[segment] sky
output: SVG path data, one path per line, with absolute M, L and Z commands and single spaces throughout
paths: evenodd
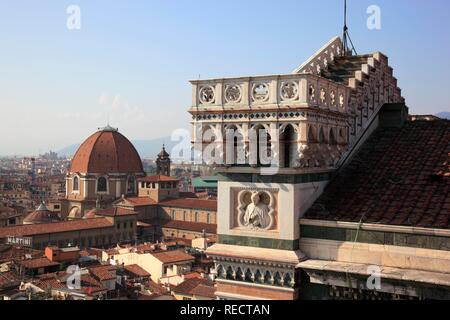
M 191 103 L 191 79 L 290 73 L 332 37 L 342 33 L 343 0 L 231 0 L 223 1 L 209 0 L 70 0 L 0 0 L 0 155 L 33 155 L 79 143 L 108 122 L 130 139 L 151 139 L 169 136 L 176 129 L 189 129 L 190 115 L 186 112 Z M 432 114 L 450 110 L 450 18 L 450 0 L 348 0 L 348 23 L 352 39 L 358 53 L 383 52 L 388 56 L 412 114 Z M 381 30 L 369 30 L 367 7 L 377 5 L 381 10 Z M 80 7 L 80 29 L 67 29 L 67 21 L 71 14 L 66 11 L 71 4 Z

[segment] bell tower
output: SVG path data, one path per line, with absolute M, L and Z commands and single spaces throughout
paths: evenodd
M 344 44 L 338 36 L 328 42 L 314 55 L 290 74 L 191 81 L 193 88 L 193 101 L 189 111 L 192 116 L 192 134 L 197 163 L 204 163 L 215 167 L 219 176 L 218 191 L 218 242 L 207 250 L 206 254 L 215 260 L 217 288 L 216 294 L 219 299 L 269 299 L 296 300 L 301 289 L 299 263 L 306 258 L 299 248 L 300 231 L 299 220 L 320 195 L 334 175 L 358 149 L 361 141 L 368 137 L 378 124 L 378 113 L 384 103 L 404 102 L 386 56 L 379 52 L 366 55 L 344 56 L 342 50 Z
M 171 166 L 171 160 L 169 155 L 166 151 L 165 149 L 165 145 L 163 145 L 161 150 L 157 157 L 156 162 L 156 173 L 157 175 L 161 175 L 170 176 Z

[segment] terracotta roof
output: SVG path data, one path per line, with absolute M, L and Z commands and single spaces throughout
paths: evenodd
M 188 247 L 192 247 L 192 239 L 188 239 L 172 237 L 168 239 L 172 240 L 173 239 L 174 246 L 176 246 L 180 245 Z M 168 245 L 167 242 L 166 244 Z M 166 239 L 167 241 L 167 238 Z
M 96 266 L 88 268 L 89 272 L 96 278 L 101 281 L 112 280 L 117 278 L 113 272 L 116 268 L 114 266 L 110 265 L 102 265 L 100 266 Z
M 113 217 L 120 216 L 137 215 L 137 213 L 135 211 L 123 208 L 117 207 L 113 207 L 115 208 L 102 209 L 96 210 L 98 209 L 94 209 L 97 216 L 102 216 Z
M 180 230 L 199 232 L 203 232 L 204 229 L 206 233 L 211 234 L 216 234 L 217 232 L 217 226 L 216 224 L 212 224 L 200 223 L 184 221 L 174 220 L 170 220 L 166 221 L 161 221 L 161 226 L 164 228 L 168 228 Z
M 26 260 L 21 261 L 20 264 L 27 269 L 35 269 L 48 267 L 57 266 L 60 264 L 56 262 L 53 262 L 44 257 L 42 258 L 38 258 L 34 259 Z
M 450 228 L 450 120 L 421 121 L 408 121 L 402 128 L 379 128 L 365 144 L 350 164 L 332 181 L 323 194 L 306 214 L 305 218 L 314 219 L 356 222 L 375 223 L 394 225 L 439 228 Z
M 92 277 L 88 275 L 82 275 L 81 278 L 81 290 L 85 293 L 89 295 L 96 293 L 101 292 L 107 291 L 107 288 L 102 285 L 101 282 L 98 281 Z
M 130 197 L 124 199 L 132 204 L 132 205 L 137 206 L 146 206 L 155 205 L 158 203 L 152 199 L 148 197 Z
M 209 285 L 201 284 L 199 285 L 191 291 L 194 296 L 203 297 L 214 299 L 215 297 L 216 288 L 212 285 Z
M 60 281 L 59 279 L 53 278 L 49 278 L 41 280 L 40 280 L 35 283 L 35 285 L 43 290 L 50 289 L 58 289 L 62 290 L 67 289 L 67 287 L 65 283 Z
M 150 273 L 149 273 L 137 264 L 131 264 L 133 265 L 124 266 L 125 270 L 131 273 L 136 276 L 141 277 L 150 277 Z
M 10 271 L 6 272 L 0 273 L 0 289 L 7 288 L 9 288 L 20 285 L 20 278 L 16 273 L 12 271 Z
M 144 173 L 141 159 L 135 148 L 129 140 L 117 131 L 111 130 L 100 130 L 89 137 L 79 148 L 72 160 L 70 172 L 91 173 Z
M 161 206 L 173 207 L 184 208 L 195 209 L 202 210 L 217 211 L 217 201 L 215 200 L 210 200 L 194 198 L 179 198 L 175 199 L 172 199 L 164 200 L 158 203 Z
M 172 290 L 174 293 L 186 295 L 197 295 L 203 297 L 208 297 L 215 298 L 215 291 L 214 284 L 210 281 L 206 279 L 195 278 L 191 278 L 184 281 L 177 286 L 172 288 Z
M 72 231 L 92 229 L 108 228 L 113 227 L 113 224 L 105 218 L 96 218 L 96 219 L 68 221 L 46 224 L 26 225 L 22 225 L 0 228 L 0 238 L 5 238 L 9 236 L 30 236 L 42 234 L 57 233 Z
M 173 177 L 162 175 L 154 175 L 152 176 L 148 176 L 141 178 L 137 179 L 137 181 L 144 182 L 176 182 L 180 180 L 178 179 Z
M 23 247 L 19 247 L 10 245 L 0 245 L 0 263 L 9 261 L 22 259 L 26 254 L 30 254 L 33 257 L 41 257 L 42 255 L 42 251 L 36 250 L 31 249 Z
M 48 210 L 48 208 L 43 204 L 41 204 L 36 210 L 30 213 L 24 218 L 23 223 L 26 224 L 30 224 L 49 223 L 61 221 L 57 213 L 54 213 Z
M 152 253 L 151 254 L 160 261 L 165 264 L 176 263 L 181 262 L 192 261 L 196 259 L 192 256 L 180 250 L 174 250 L 172 251 L 166 251 L 162 252 Z

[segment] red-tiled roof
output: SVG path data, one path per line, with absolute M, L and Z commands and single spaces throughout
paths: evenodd
M 167 228 L 181 230 L 199 232 L 203 232 L 204 229 L 207 234 L 216 234 L 217 232 L 217 226 L 216 224 L 212 224 L 200 223 L 184 221 L 174 220 L 169 220 L 167 221 L 161 221 L 161 225 L 163 228 Z
M 148 176 L 141 178 L 140 178 L 136 181 L 143 182 L 176 182 L 180 180 L 178 179 L 173 177 L 162 175 L 154 175 L 152 176 Z
M 6 272 L 0 273 L 0 289 L 5 288 L 10 288 L 12 287 L 20 284 L 20 278 L 16 273 L 12 271 L 10 271 Z
M 135 215 L 137 214 L 135 211 L 123 208 L 117 207 L 113 207 L 115 208 L 102 209 L 96 210 L 95 214 L 98 216 L 104 216 L 113 217 L 120 216 Z
M 137 207 L 141 206 L 145 206 L 156 205 L 157 203 L 156 201 L 148 197 L 131 197 L 124 199 L 129 202 L 133 205 Z
M 98 131 L 89 137 L 79 148 L 72 160 L 70 172 L 91 173 L 97 173 L 101 174 L 108 173 L 142 173 L 144 172 L 141 160 L 139 155 L 132 143 L 124 136 L 117 131 Z
M 366 223 L 378 223 L 382 224 L 439 228 L 450 228 L 450 120 L 421 121 L 408 121 L 402 128 L 380 128 L 365 144 L 348 167 L 343 170 L 330 184 L 323 194 L 306 214 L 305 218 L 314 219 L 357 222 L 361 220 Z
M 217 211 L 217 201 L 215 200 L 211 200 L 192 198 L 180 198 L 176 199 L 170 199 L 158 202 L 160 206 L 174 207 L 183 208 L 195 209 L 202 210 Z
M 60 219 L 57 213 L 53 213 L 47 210 L 45 211 L 35 211 L 30 213 L 24 218 L 23 222 L 26 224 L 50 223 L 60 221 Z
M 215 297 L 216 288 L 212 285 L 201 284 L 199 285 L 190 292 L 195 296 L 200 297 L 204 297 L 214 299 Z
M 172 290 L 174 293 L 186 295 L 197 295 L 203 297 L 208 297 L 215 298 L 215 291 L 214 284 L 210 281 L 206 279 L 195 278 L 191 278 L 184 281 L 177 286 L 172 288 Z
M 42 234 L 57 233 L 80 230 L 95 229 L 114 227 L 110 221 L 105 218 L 95 218 L 97 219 L 81 220 L 69 221 L 46 224 L 30 225 L 23 225 L 0 228 L 0 238 L 5 238 L 9 236 L 30 236 Z
M 24 268 L 29 269 L 35 269 L 49 267 L 58 266 L 59 264 L 60 263 L 50 261 L 50 260 L 44 257 L 42 258 L 38 258 L 34 259 L 26 260 L 21 261 L 20 263 Z
M 195 259 L 194 257 L 180 250 L 174 250 L 172 251 L 166 251 L 162 252 L 152 253 L 151 254 L 160 261 L 165 264 L 176 263 L 181 262 L 194 261 Z
M 112 280 L 117 278 L 113 272 L 115 271 L 115 267 L 111 265 L 108 265 L 104 266 L 103 265 L 99 266 L 89 267 L 89 272 L 96 278 L 101 281 Z
M 67 289 L 67 288 L 66 284 L 62 282 L 58 279 L 54 278 L 47 278 L 38 281 L 34 284 L 38 287 L 43 290 L 52 289 L 58 289 L 62 290 Z
M 42 251 L 30 249 L 28 248 L 20 247 L 9 245 L 0 245 L 0 263 L 15 260 L 19 260 L 23 258 L 26 254 L 30 254 L 34 258 L 38 257 L 42 257 Z
M 132 264 L 134 265 L 129 265 L 124 267 L 126 271 L 127 271 L 136 276 L 141 277 L 148 277 L 151 275 L 148 272 L 138 265 L 136 264 Z
M 90 295 L 100 292 L 106 292 L 107 288 L 102 285 L 101 282 L 98 281 L 92 277 L 88 275 L 82 275 L 81 278 L 81 290 L 87 294 Z

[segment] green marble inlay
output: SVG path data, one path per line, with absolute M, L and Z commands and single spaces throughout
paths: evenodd
M 409 247 L 429 249 L 450 251 L 450 238 L 446 237 L 426 235 L 421 235 L 400 233 L 360 230 L 356 242 L 363 243 L 389 245 Z M 301 238 L 309 238 L 329 240 L 340 241 L 355 241 L 357 230 L 353 229 L 338 228 L 317 226 L 301 225 Z
M 264 248 L 294 251 L 299 249 L 299 240 L 286 240 L 272 239 L 252 237 L 237 236 L 225 235 L 218 235 L 219 243 L 224 244 L 242 246 Z

